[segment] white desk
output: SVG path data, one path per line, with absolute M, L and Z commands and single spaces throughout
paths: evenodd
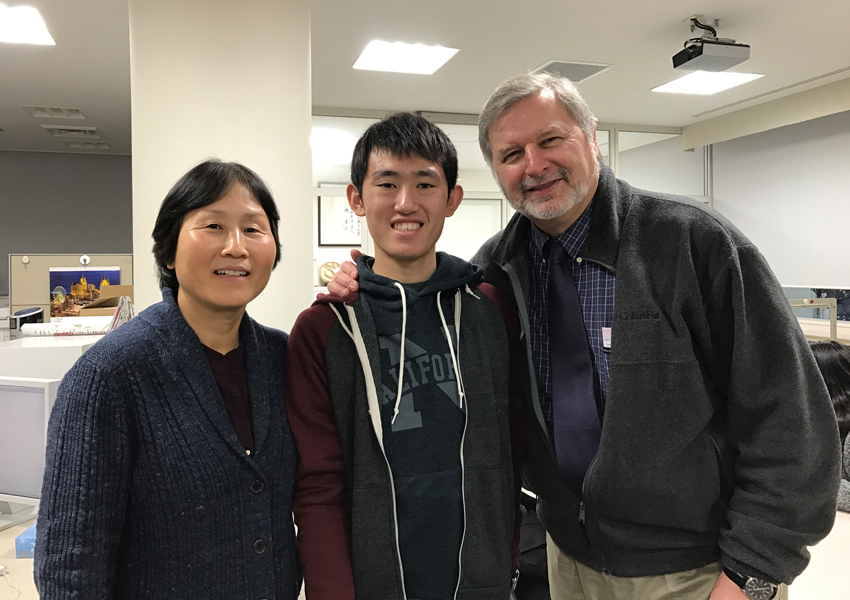
M 6 565 L 10 582 L 22 592 L 18 600 L 38 600 L 39 596 L 36 590 L 33 578 L 33 558 L 19 559 L 15 558 L 15 538 L 33 524 L 34 519 L 0 532 L 0 564 Z M 0 598 L 8 598 L 11 593 L 4 578 L 0 577 Z
M 61 379 L 86 350 L 103 337 L 101 334 L 93 336 L 63 336 L 25 337 L 0 343 L 0 376 L 27 377 L 54 379 Z

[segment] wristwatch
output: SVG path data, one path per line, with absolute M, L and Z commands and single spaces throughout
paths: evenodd
M 758 578 L 744 575 L 730 569 L 724 567 L 723 571 L 730 580 L 741 588 L 747 597 L 753 600 L 770 600 L 776 596 L 778 589 L 777 585 Z

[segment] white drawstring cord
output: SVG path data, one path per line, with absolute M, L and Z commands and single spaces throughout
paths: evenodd
M 399 413 L 400 402 L 402 397 L 403 375 L 406 360 L 405 351 L 406 324 L 407 316 L 406 295 L 405 290 L 401 283 L 397 282 L 393 282 L 396 287 L 400 289 L 403 310 L 400 349 L 399 371 L 397 395 L 391 424 L 394 424 L 395 420 Z
M 405 351 L 407 312 L 406 294 L 403 285 L 398 282 L 392 282 L 400 290 L 402 303 L 402 327 L 400 345 L 400 352 L 397 395 L 391 424 L 394 424 L 395 420 L 399 413 L 402 395 L 403 379 L 406 358 Z M 437 292 L 437 301 L 439 316 L 447 338 L 456 379 L 459 407 L 463 408 L 465 393 L 457 356 L 459 349 L 456 353 L 451 333 L 446 322 L 441 303 L 441 291 Z M 459 289 L 455 293 L 454 317 L 455 323 L 455 334 L 459 342 L 460 338 L 461 306 L 461 293 Z M 348 335 L 354 340 L 356 336 L 346 324 L 337 308 L 332 304 L 328 304 L 335 313 L 340 323 Z M 466 285 L 464 291 L 477 299 L 481 299 Z
M 462 300 L 460 290 L 457 290 L 455 297 L 455 333 L 457 340 L 457 355 L 456 376 L 458 389 L 461 400 L 460 407 L 463 408 L 463 402 L 465 399 L 465 387 L 463 383 L 461 371 L 459 365 L 459 349 L 460 339 L 461 317 L 461 308 Z M 475 296 L 475 294 L 470 291 L 471 295 Z
M 441 305 L 441 292 L 437 292 L 437 299 L 438 311 L 445 332 L 455 373 L 458 395 L 459 407 L 463 409 L 464 399 L 464 395 L 462 381 L 457 358 L 452 339 L 451 333 L 447 325 Z M 461 296 L 459 289 L 455 294 L 455 305 L 454 309 L 455 317 L 455 332 L 459 345 L 460 333 Z

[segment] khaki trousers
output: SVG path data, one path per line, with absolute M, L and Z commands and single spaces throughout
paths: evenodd
M 722 570 L 722 565 L 718 562 L 696 569 L 663 575 L 628 578 L 604 574 L 575 561 L 558 548 L 547 534 L 547 557 L 551 600 L 708 600 L 714 585 Z M 782 584 L 774 600 L 788 600 L 788 587 Z

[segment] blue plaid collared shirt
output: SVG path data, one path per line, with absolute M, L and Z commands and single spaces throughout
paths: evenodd
M 581 251 L 589 233 L 593 201 L 574 224 L 556 238 L 573 260 L 571 273 L 575 283 L 580 300 L 595 372 L 595 389 L 597 404 L 604 409 L 609 379 L 609 350 L 603 347 L 602 327 L 612 327 L 614 308 L 615 275 L 603 267 L 581 259 Z M 552 434 L 553 428 L 552 382 L 549 354 L 548 313 L 548 257 L 543 252 L 544 245 L 551 237 L 533 224 L 529 238 L 531 283 L 528 304 L 533 355 L 537 371 L 541 407 Z

